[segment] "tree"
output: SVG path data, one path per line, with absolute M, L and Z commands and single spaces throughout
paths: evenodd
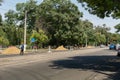
M 120 5 L 120 0 L 78 0 L 78 2 L 82 3 L 82 6 L 88 11 L 92 14 L 98 15 L 97 16 L 102 18 L 106 17 L 110 17 L 111 16 L 115 18 L 120 18 L 120 7 L 119 3 Z
M 111 34 L 110 41 L 110 43 L 115 43 L 113 44 L 119 43 L 120 39 L 120 35 L 115 33 L 113 34 Z
M 6 31 L 6 35 L 9 41 L 9 44 L 12 45 L 16 45 L 20 44 L 20 40 L 21 36 L 19 35 L 20 33 L 18 28 L 20 28 L 17 26 L 18 20 L 17 19 L 18 15 L 14 10 L 10 10 L 6 13 L 5 14 L 5 20 L 3 24 L 3 29 L 5 33 Z
M 39 30 L 39 32 L 38 32 L 34 30 L 33 31 L 33 32 L 30 38 L 30 41 L 33 37 L 35 39 L 35 43 L 40 47 L 42 47 L 42 44 L 48 41 L 48 38 L 45 34 L 43 30 Z
M 9 42 L 6 36 L 6 34 L 2 29 L 0 26 L 0 45 L 5 46 L 9 45 Z
M 1 4 L 3 1 L 4 0 L 0 0 L 0 6 Z
M 18 26 L 14 24 L 9 24 L 9 23 L 5 21 L 1 22 L 3 23 L 1 27 L 2 30 L 4 30 L 2 31 L 6 33 L 5 37 L 9 40 L 9 45 L 19 45 L 23 40 L 22 41 L 23 37 L 23 30 L 24 32 L 23 28 L 21 28 Z M 12 21 L 12 23 L 13 23 L 13 22 Z
M 47 34 L 49 34 L 50 42 L 51 43 L 54 45 L 57 44 L 57 45 L 68 44 L 72 44 L 75 39 L 75 38 L 74 34 L 75 36 L 77 32 L 77 26 L 79 22 L 79 19 L 82 15 L 81 11 L 80 13 L 77 6 L 69 1 L 70 0 L 44 0 L 42 4 L 40 4 L 37 11 L 39 12 L 37 13 L 42 15 L 38 15 L 38 19 L 39 17 L 38 21 L 41 21 L 41 19 L 45 22 L 42 24 L 42 28 L 46 29 L 49 33 Z
M 8 46 L 9 44 L 9 43 L 8 39 L 2 36 L 1 38 L 0 36 L 0 45 L 4 46 Z
M 117 25 L 113 27 L 118 30 L 115 32 L 120 32 L 120 24 L 117 24 Z
M 2 15 L 0 15 L 0 26 L 2 26 L 2 20 L 3 22 L 2 18 Z
M 0 13 L 0 27 L 2 24 L 2 15 Z M 0 0 L 0 6 L 1 4 L 3 1 L 4 0 Z
M 95 33 L 95 37 L 93 38 L 95 38 L 95 42 L 97 45 L 104 44 L 106 41 L 105 35 L 100 33 Z
M 27 34 L 27 41 L 28 40 L 30 33 L 35 26 L 34 27 L 35 23 L 34 24 L 35 20 L 35 15 L 34 15 L 36 11 L 35 9 L 36 5 L 36 1 L 32 0 L 29 1 L 26 2 L 28 3 L 18 3 L 16 6 L 16 11 L 12 10 L 10 10 L 6 13 L 5 14 L 5 20 L 3 24 L 3 29 L 5 33 L 6 31 L 6 35 L 9 41 L 10 45 L 17 45 L 21 44 L 22 41 L 23 43 L 23 37 L 24 31 L 23 33 L 24 29 L 23 31 L 24 27 L 24 20 L 25 10 L 27 10 L 27 15 L 28 13 L 27 18 L 28 18 L 27 21 L 27 29 L 28 27 L 27 32 L 28 33 L 29 30 L 29 34 Z
M 107 28 L 105 24 L 102 25 L 104 26 L 96 26 L 95 28 L 95 32 L 98 33 L 103 34 L 105 36 L 106 40 L 106 45 L 108 45 L 110 37 L 109 34 L 109 32 L 107 32 L 111 29 L 108 27 Z
M 81 31 L 80 35 L 81 33 L 81 38 L 82 44 L 86 45 L 86 46 L 94 40 L 93 38 L 92 38 L 94 33 L 93 32 L 93 25 L 90 21 L 86 20 L 85 21 L 81 21 L 80 24 L 81 28 L 80 26 Z
M 6 21 L 8 26 L 13 25 L 15 26 L 17 23 L 17 15 L 15 11 L 11 10 L 10 10 L 6 13 L 5 14 L 5 21 Z
M 29 30 L 33 31 L 31 30 L 35 28 L 36 16 L 37 12 L 36 14 L 37 10 L 36 11 L 37 6 L 37 2 L 34 0 L 30 0 L 28 1 L 26 2 L 28 3 L 19 3 L 16 5 L 17 15 L 18 13 L 18 18 L 17 18 L 20 22 L 20 24 L 23 28 L 24 24 L 25 12 L 27 12 L 27 26 L 28 30 Z

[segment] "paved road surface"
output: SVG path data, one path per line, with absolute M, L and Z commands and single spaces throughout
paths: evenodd
M 32 55 L 16 56 L 12 57 L 8 57 L 0 58 L 0 80 L 120 80 L 119 74 L 120 62 L 120 58 L 116 56 L 116 51 L 114 51 L 102 48 L 98 48 L 96 49 L 81 50 L 71 51 L 61 52 L 49 53 Z

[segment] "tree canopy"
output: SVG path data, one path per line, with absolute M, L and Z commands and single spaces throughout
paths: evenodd
M 0 45 L 18 45 L 23 42 L 24 36 L 24 26 L 25 14 L 27 14 L 27 22 L 26 20 L 27 26 L 27 44 L 31 46 L 31 38 L 35 38 L 36 39 L 36 43 L 38 46 L 38 47 L 51 45 L 54 46 L 64 45 L 65 46 L 70 45 L 74 46 L 75 45 L 81 46 L 90 45 L 94 45 L 107 44 L 113 41 L 118 42 L 116 41 L 120 41 L 118 34 L 113 34 L 109 32 L 110 28 L 105 25 L 95 27 L 93 23 L 87 20 L 82 20 L 83 13 L 79 11 L 78 7 L 73 3 L 69 0 L 43 0 L 43 2 L 39 4 L 34 0 L 30 0 L 25 3 L 18 3 L 16 6 L 16 10 L 9 10 L 9 11 L 5 13 L 5 19 L 3 22 L 2 17 L 1 15 L 0 18 L 0 34 L 1 32 L 0 39 Z M 83 3 L 86 1 L 82 0 L 84 1 L 80 2 L 85 4 L 85 6 L 88 4 Z
M 67 43 L 73 41 L 74 41 L 74 36 L 76 33 L 78 23 L 79 25 L 79 20 L 81 16 L 82 18 L 82 13 L 80 12 L 79 11 L 77 6 L 69 1 L 70 0 L 51 0 L 53 1 L 49 0 L 44 0 L 42 4 L 40 4 L 38 9 L 38 13 L 42 15 L 37 16 L 39 17 L 39 21 L 41 21 L 42 18 L 45 22 L 45 25 L 43 22 L 42 26 L 43 25 L 42 27 L 44 27 L 42 28 L 47 27 L 47 31 L 49 32 L 50 36 L 49 36 L 52 42 L 55 43 L 56 41 L 56 44 L 60 45 L 59 43 L 65 42 Z M 49 24 L 46 24 L 47 23 Z
M 81 4 L 82 2 L 82 6 L 88 11 L 92 14 L 98 15 L 97 16 L 102 18 L 106 17 L 110 17 L 111 16 L 115 18 L 120 18 L 120 7 L 119 3 L 120 5 L 120 0 L 78 0 Z
M 3 1 L 4 0 L 0 0 L 0 6 L 1 4 Z
M 115 32 L 120 32 L 120 24 L 117 24 L 117 25 L 113 27 L 118 30 Z
M 80 2 L 85 9 L 86 10 L 90 13 L 96 15 L 101 18 L 108 17 L 112 17 L 116 19 L 120 19 L 120 7 L 119 3 L 120 5 L 120 0 L 78 0 L 76 1 Z M 117 30 L 118 33 L 120 31 L 120 27 L 119 24 L 115 26 L 112 27 L 115 27 Z

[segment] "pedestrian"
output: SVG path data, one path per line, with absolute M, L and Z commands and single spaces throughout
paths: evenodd
M 20 47 L 20 55 L 23 55 L 24 53 L 24 44 L 21 44 Z

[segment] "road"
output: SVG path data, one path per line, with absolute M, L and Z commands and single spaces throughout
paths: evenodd
M 51 53 L 39 54 L 39 53 L 32 55 L 17 56 L 0 58 L 0 80 L 120 80 L 119 74 L 120 75 L 119 71 L 120 65 L 120 58 L 116 56 L 116 51 L 105 49 L 107 48 L 97 48 L 95 49 L 90 49 L 71 51 L 65 51 Z

